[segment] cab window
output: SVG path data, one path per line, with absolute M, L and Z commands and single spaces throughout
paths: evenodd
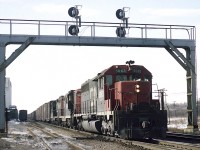
M 102 89 L 103 89 L 104 81 L 102 76 L 98 81 L 99 81 L 99 88 Z
M 151 81 L 151 76 L 147 75 L 144 76 L 144 81 Z
M 127 81 L 127 75 L 117 75 L 116 78 L 116 82 L 119 81 Z
M 141 74 L 133 74 L 130 76 L 130 80 L 136 81 L 140 81 L 141 79 Z
M 108 86 L 111 86 L 113 82 L 112 79 L 112 75 L 106 75 L 106 84 L 107 82 Z

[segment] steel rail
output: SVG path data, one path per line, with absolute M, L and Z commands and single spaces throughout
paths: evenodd
M 41 122 L 38 124 L 43 124 L 47 126 L 50 126 L 65 130 L 71 131 L 74 132 L 78 132 L 78 133 L 86 135 L 86 137 L 82 139 L 88 138 L 86 139 L 94 139 L 103 141 L 107 142 L 110 141 L 114 142 L 119 143 L 126 146 L 142 148 L 142 149 L 157 150 L 171 150 L 172 146 L 173 145 L 167 144 L 169 145 L 164 144 L 160 144 L 159 141 L 155 140 L 151 141 L 147 140 L 141 141 L 128 140 L 122 139 L 115 137 L 108 136 L 96 134 L 97 133 L 91 133 L 83 131 L 76 130 L 69 128 L 58 126 L 52 124 Z M 76 139 L 78 140 L 82 138 L 77 137 Z M 89 134 L 89 138 L 88 136 Z
M 34 133 L 33 128 L 39 129 L 37 128 L 39 127 L 33 126 L 32 127 L 28 127 L 27 129 L 32 136 L 36 139 L 38 139 L 38 135 Z M 52 149 L 45 141 L 44 137 L 40 137 L 40 139 L 42 142 L 44 147 L 48 150 L 52 150 Z
M 188 134 L 179 133 L 167 132 L 167 137 L 170 137 L 179 138 L 193 140 L 200 141 L 200 135 L 196 135 Z
M 40 128 L 40 124 L 37 123 L 32 126 L 40 130 L 46 134 L 51 136 L 52 137 L 57 138 L 61 137 L 59 134 L 55 133 L 53 133 L 44 129 L 41 127 Z M 86 149 L 82 148 L 79 146 L 75 144 L 71 141 L 68 141 L 64 140 L 64 142 L 68 144 L 71 148 L 75 148 L 77 150 L 84 150 Z M 44 140 L 42 141 L 46 143 L 44 138 L 42 138 Z M 48 147 L 50 147 L 49 145 Z

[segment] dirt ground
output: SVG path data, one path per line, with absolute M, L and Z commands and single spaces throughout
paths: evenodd
M 82 149 L 89 150 L 103 150 L 101 149 L 116 150 L 118 149 L 123 150 L 132 150 L 133 148 L 125 147 L 124 145 L 119 145 L 121 144 L 114 143 L 111 141 L 106 142 L 102 140 L 98 140 L 87 138 L 87 136 L 79 134 L 78 132 L 62 131 L 64 130 L 53 127 L 47 126 L 46 125 L 44 129 L 56 134 L 60 136 L 61 138 L 52 139 L 51 141 L 51 138 L 41 138 L 44 136 L 46 137 L 46 135 L 35 128 L 31 130 L 31 131 L 38 136 L 34 137 L 30 133 L 28 129 L 30 127 L 28 122 L 20 122 L 10 121 L 8 125 L 8 135 L 4 137 L 0 135 L 0 150 L 44 150 L 48 149 L 43 143 L 43 139 L 45 139 L 47 144 L 52 148 L 49 149 L 56 150 L 78 150 Z M 80 139 L 76 139 L 77 137 L 81 137 Z M 134 148 L 134 149 L 138 150 L 138 148 Z
M 0 138 L 0 150 L 37 150 L 33 148 L 32 147 L 27 145 L 21 144 L 10 142 L 7 141 L 2 138 Z
M 13 121 L 11 121 L 9 122 L 8 135 L 2 134 L 0 134 L 0 150 L 46 150 L 46 148 L 42 145 L 40 141 L 42 139 L 34 140 L 34 139 L 27 130 L 27 123 L 21 123 Z M 121 150 L 125 149 L 127 150 L 129 148 L 122 147 L 116 144 L 111 143 L 107 142 L 108 143 L 91 140 L 85 140 L 86 145 L 90 148 L 85 148 L 88 149 L 99 150 L 104 149 L 111 149 L 111 146 L 113 150 L 115 149 L 119 149 Z M 181 122 L 175 122 L 179 119 L 176 118 L 175 120 L 171 119 L 171 125 L 172 127 L 181 128 L 186 126 L 186 120 L 181 119 Z M 74 136 L 76 137 L 78 135 L 71 135 L 73 138 Z M 57 133 L 59 133 L 64 131 L 57 131 Z M 81 142 L 83 142 L 84 144 L 84 140 L 81 140 Z M 70 150 L 72 148 L 65 148 Z M 68 132 L 69 136 L 71 136 L 70 135 Z M 76 141 L 79 142 L 80 142 L 80 141 Z M 60 149 L 55 149 L 58 150 Z
M 32 138 L 27 132 L 26 126 L 22 123 L 21 126 L 19 122 L 11 121 L 10 121 L 8 125 L 8 132 L 7 136 L 4 132 L 4 134 L 0 134 L 0 150 L 33 150 L 40 149 L 40 147 L 37 147 L 38 145 L 30 143 L 28 142 L 32 140 Z

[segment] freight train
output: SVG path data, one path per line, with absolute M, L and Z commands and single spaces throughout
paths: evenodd
M 152 84 L 152 74 L 144 66 L 138 65 L 133 65 L 134 61 L 127 61 L 125 65 L 114 65 L 97 74 L 95 77 L 88 80 L 82 84 L 80 89 L 71 90 L 66 94 L 41 106 L 35 111 L 29 114 L 29 119 L 33 119 L 39 121 L 43 121 L 58 125 L 72 128 L 106 135 L 115 136 L 126 139 L 165 138 L 167 127 L 167 111 L 160 107 L 160 99 L 153 99 Z

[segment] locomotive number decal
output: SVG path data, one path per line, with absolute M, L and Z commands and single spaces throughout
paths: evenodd
M 132 72 L 135 73 L 140 73 L 141 74 L 142 73 L 141 69 L 132 69 Z
M 116 73 L 127 73 L 126 69 L 117 68 L 116 71 Z

